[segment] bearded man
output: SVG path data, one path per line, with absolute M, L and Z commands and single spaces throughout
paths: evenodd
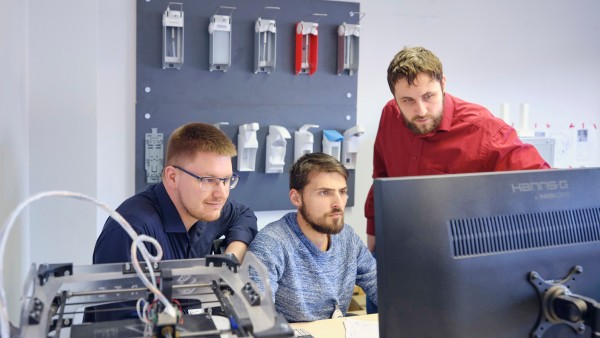
M 377 301 L 377 281 L 375 260 L 364 243 L 352 229 L 344 223 L 344 211 L 348 197 L 347 179 L 348 171 L 341 163 L 331 156 L 323 153 L 304 154 L 290 169 L 290 190 L 289 195 L 291 203 L 297 207 L 297 211 L 286 214 L 280 220 L 270 223 L 259 232 L 249 248 L 266 266 L 276 311 L 282 315 L 290 322 L 304 322 L 345 316 L 350 303 L 355 285 L 359 285 L 372 300 Z
M 532 144 L 523 143 L 518 137 L 516 130 L 482 106 L 468 102 L 446 93 L 446 79 L 441 62 L 437 56 L 423 47 L 406 47 L 395 55 L 388 67 L 387 82 L 393 97 L 383 108 L 374 145 L 373 166 L 373 178 L 503 171 L 545 169 L 551 168 Z M 375 211 L 372 186 L 365 201 L 365 216 L 367 220 L 367 244 L 370 251 L 375 252 Z

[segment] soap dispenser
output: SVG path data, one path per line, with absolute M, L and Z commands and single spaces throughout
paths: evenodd
M 323 130 L 323 138 L 322 142 L 323 148 L 322 152 L 331 155 L 339 161 L 340 159 L 340 153 L 342 144 L 341 144 L 344 137 L 336 130 Z
M 266 142 L 266 160 L 265 173 L 283 173 L 283 168 L 285 164 L 285 158 L 287 142 L 286 139 L 290 139 L 291 136 L 287 129 L 281 126 L 273 125 L 269 125 L 269 133 Z
M 256 133 L 259 129 L 259 123 L 250 123 L 239 126 L 238 142 L 237 171 L 255 171 L 256 157 L 258 147 L 258 143 Z
M 356 164 L 357 154 L 359 147 L 359 138 L 365 131 L 363 127 L 359 125 L 353 127 L 346 130 L 343 135 L 344 137 L 343 141 L 342 154 L 342 162 L 346 167 L 348 169 L 356 169 Z
M 317 128 L 320 126 L 313 124 L 305 124 L 297 131 L 295 131 L 294 146 L 294 162 L 296 162 L 302 155 L 311 153 L 313 152 L 314 136 L 308 129 L 313 128 Z

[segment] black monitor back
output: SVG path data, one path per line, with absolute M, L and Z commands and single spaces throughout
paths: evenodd
M 472 337 L 501 338 L 533 337 L 535 333 L 545 338 L 566 337 L 590 337 L 589 329 L 580 336 L 571 326 L 540 321 L 542 301 L 536 288 L 530 281 L 530 273 L 536 271 L 542 279 L 558 281 L 566 277 L 578 265 L 584 269 L 568 281 L 571 292 L 600 300 L 600 168 L 583 169 L 524 171 L 376 179 L 374 184 L 376 220 L 380 337 L 387 338 L 409 337 L 464 338 Z

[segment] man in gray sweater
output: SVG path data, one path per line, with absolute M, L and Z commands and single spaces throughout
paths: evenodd
M 281 314 L 290 322 L 303 322 L 344 316 L 351 301 L 354 285 L 360 286 L 372 300 L 377 300 L 376 262 L 364 243 L 349 225 L 344 224 L 344 209 L 348 198 L 347 185 L 348 171 L 338 160 L 321 152 L 303 155 L 290 169 L 290 200 L 299 211 L 286 214 L 279 220 L 265 226 L 257 235 L 249 248 L 266 266 L 276 311 Z

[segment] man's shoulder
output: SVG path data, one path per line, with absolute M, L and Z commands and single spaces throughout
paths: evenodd
M 116 210 L 118 212 L 134 226 L 138 223 L 143 224 L 150 225 L 157 222 L 160 218 L 161 211 L 160 210 L 160 206 L 157 199 L 153 194 L 147 190 L 136 194 L 123 201 L 121 204 Z
M 223 206 L 219 220 L 213 222 L 224 223 L 229 224 L 234 220 L 241 216 L 254 218 L 254 225 L 256 222 L 256 216 L 253 210 L 252 210 L 246 205 L 230 198 L 229 197 Z
M 260 257 L 269 257 L 278 256 L 280 255 L 274 253 L 280 253 L 285 250 L 285 246 L 290 242 L 289 238 L 285 233 L 283 226 L 279 221 L 276 221 L 268 224 L 260 230 L 252 241 L 249 246 L 249 250 Z
M 145 213 L 152 210 L 158 210 L 159 206 L 156 199 L 145 191 L 128 198 L 124 201 L 121 204 L 117 209 L 117 211 L 128 213 L 134 213 L 141 212 Z
M 341 231 L 340 230 L 339 234 L 348 235 L 355 234 L 355 232 L 352 226 L 346 223 L 344 223 L 344 224 Z
M 463 100 L 459 98 L 449 95 L 453 102 L 454 106 L 454 121 L 459 120 L 475 126 L 486 131 L 494 131 L 505 126 L 507 124 L 502 120 L 494 116 L 487 108 L 481 105 Z
M 251 244 L 255 242 L 264 245 L 265 243 L 271 246 L 284 244 L 288 242 L 291 235 L 290 225 L 289 220 L 289 214 L 264 226 L 257 234 L 255 238 Z
M 455 112 L 464 114 L 464 116 L 479 116 L 488 117 L 492 116 L 491 112 L 485 107 L 479 104 L 463 100 L 463 99 L 447 94 L 447 98 L 449 98 L 452 102 Z
M 289 221 L 285 216 L 280 219 L 272 222 L 266 225 L 259 233 L 263 233 L 263 235 L 268 235 L 274 237 L 280 237 L 285 236 L 288 232 L 290 225 Z
M 383 109 L 382 114 L 392 114 L 397 115 L 399 112 L 398 106 L 395 100 L 396 99 L 391 99 L 384 105 Z
M 362 241 L 351 226 L 347 224 L 345 224 L 341 232 L 335 236 L 338 236 L 343 240 L 348 243 L 348 245 L 354 246 L 354 242 L 357 241 Z

